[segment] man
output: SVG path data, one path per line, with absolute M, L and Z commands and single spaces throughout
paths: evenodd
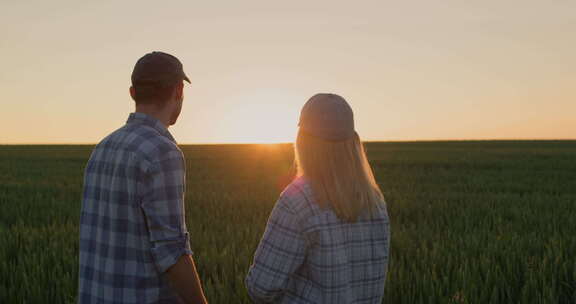
M 80 257 L 78 302 L 83 304 L 98 303 L 206 303 L 192 256 L 184 215 L 185 163 L 183 155 L 167 128 L 175 123 L 180 113 L 183 100 L 183 81 L 189 81 L 178 58 L 162 52 L 152 52 L 139 59 L 133 70 L 130 93 L 136 104 L 136 112 L 130 114 L 126 124 L 102 140 L 95 148 L 85 169 L 83 198 L 80 225 Z

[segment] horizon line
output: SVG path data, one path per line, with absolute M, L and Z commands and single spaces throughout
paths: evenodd
M 404 143 L 417 142 L 461 142 L 484 141 L 558 141 L 576 141 L 576 138 L 495 138 L 491 139 L 425 139 L 403 140 L 362 140 L 363 143 L 393 143 L 397 142 L 399 143 L 406 142 Z M 265 145 L 288 144 L 293 144 L 293 141 L 285 141 L 283 142 L 185 142 L 187 143 L 178 142 L 177 145 Z M 37 142 L 33 143 L 29 142 L 25 142 L 21 143 L 0 143 L 0 146 L 37 145 L 96 145 L 98 142 L 67 142 L 45 142 L 47 143 Z

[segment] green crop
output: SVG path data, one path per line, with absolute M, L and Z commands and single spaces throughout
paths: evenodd
M 389 270 L 385 291 L 385 303 L 576 303 L 576 141 L 473 141 L 469 142 L 407 142 L 366 144 L 369 158 L 387 201 L 391 222 L 391 246 Z M 77 290 L 78 228 L 84 167 L 93 146 L 0 146 L 0 303 L 74 303 Z M 270 211 L 292 169 L 293 151 L 290 145 L 194 145 L 182 147 L 187 160 L 186 216 L 193 252 L 210 303 L 250 303 L 243 282 Z

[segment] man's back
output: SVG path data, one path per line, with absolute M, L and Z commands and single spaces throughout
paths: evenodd
M 183 197 L 185 184 L 185 165 L 183 156 L 169 132 L 157 119 L 142 113 L 132 113 L 126 125 L 111 134 L 96 146 L 86 167 L 80 229 L 80 248 L 79 303 L 161 303 L 178 301 L 164 274 L 183 254 L 191 254 L 184 217 Z

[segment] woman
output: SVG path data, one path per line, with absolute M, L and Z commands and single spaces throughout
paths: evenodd
M 298 176 L 281 194 L 269 218 L 266 229 L 255 254 L 254 260 L 246 279 L 248 293 L 255 303 L 382 303 L 387 270 L 389 246 L 389 220 L 383 196 L 375 180 L 358 135 L 355 131 L 352 109 L 342 97 L 332 94 L 316 94 L 302 108 L 295 151 Z

